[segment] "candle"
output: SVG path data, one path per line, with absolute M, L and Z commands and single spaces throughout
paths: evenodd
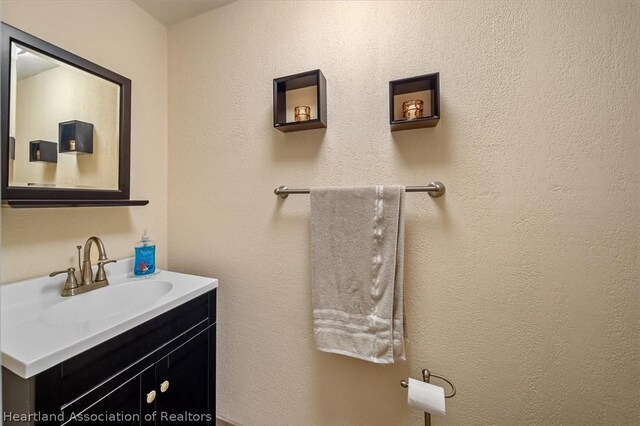
M 411 120 L 419 118 L 422 118 L 423 114 L 423 104 L 424 104 L 422 100 L 410 100 L 403 103 L 403 118 L 407 120 Z
M 41 158 L 41 153 L 40 149 L 37 149 L 35 153 L 36 160 L 38 160 L 38 162 Z
M 70 145 L 69 149 L 72 151 L 75 151 L 76 149 L 76 141 L 74 140 L 70 140 Z
M 295 121 L 297 122 L 310 120 L 310 111 L 311 111 L 309 106 L 297 106 L 294 108 L 295 116 Z

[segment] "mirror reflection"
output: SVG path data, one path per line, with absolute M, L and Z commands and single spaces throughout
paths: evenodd
M 118 190 L 120 86 L 112 82 L 67 64 L 12 41 L 11 48 L 11 65 L 9 143 L 9 187 Z

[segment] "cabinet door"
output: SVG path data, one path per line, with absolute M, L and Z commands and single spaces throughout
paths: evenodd
M 156 381 L 158 394 L 156 406 L 159 424 L 173 424 L 185 422 L 187 424 L 208 424 L 214 420 L 213 415 L 210 411 L 210 400 L 209 343 L 208 330 L 205 330 L 180 346 L 156 363 Z
M 113 383 L 109 382 L 99 387 L 74 401 L 63 409 L 66 424 L 95 424 L 99 423 L 129 425 L 154 424 L 153 412 L 155 407 L 155 401 L 148 405 L 146 401 L 147 392 L 154 390 L 154 366 L 152 365 L 141 372 L 129 377 L 115 378 Z

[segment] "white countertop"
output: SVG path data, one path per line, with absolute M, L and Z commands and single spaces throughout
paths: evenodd
M 165 271 L 146 277 L 132 277 L 133 259 L 129 258 L 105 266 L 110 285 L 78 295 L 64 298 L 60 296 L 67 274 L 62 274 L 52 278 L 41 277 L 0 286 L 1 297 L 0 346 L 2 357 L 2 365 L 23 378 L 28 378 L 176 307 L 219 286 L 217 279 Z M 67 305 L 62 305 L 73 299 L 76 306 L 82 301 L 103 302 L 98 296 L 104 296 L 104 303 L 111 303 L 108 299 L 117 286 L 126 286 L 130 290 L 137 285 L 148 289 L 156 283 L 170 289 L 156 299 L 122 312 L 117 312 L 117 301 L 113 300 L 115 313 L 104 318 L 80 318 L 67 321 L 45 321 L 50 313 L 64 314 Z

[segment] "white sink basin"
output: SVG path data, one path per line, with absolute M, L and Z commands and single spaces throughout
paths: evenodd
M 0 286 L 0 343 L 2 365 L 23 378 L 28 378 L 158 316 L 190 300 L 217 288 L 218 284 L 216 279 L 173 272 L 163 270 L 152 276 L 133 278 L 129 275 L 133 268 L 133 258 L 117 261 L 106 269 L 110 285 L 71 297 L 60 297 L 65 279 L 64 274 L 51 278 L 46 276 Z
M 144 281 L 124 283 L 116 286 L 112 285 L 75 296 L 44 311 L 39 320 L 48 325 L 67 325 L 92 322 L 123 314 L 127 312 L 153 305 L 158 299 L 165 295 L 172 289 L 173 285 L 169 281 L 143 280 Z

